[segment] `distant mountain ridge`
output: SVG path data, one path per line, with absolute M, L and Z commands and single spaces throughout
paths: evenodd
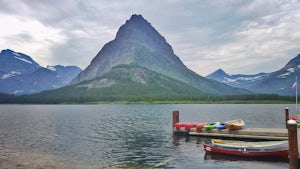
M 262 73 L 251 75 L 244 75 L 240 74 L 234 75 L 230 75 L 226 73 L 221 69 L 214 72 L 207 76 L 207 78 L 212 79 L 217 81 L 231 86 L 246 89 L 258 93 L 276 94 L 283 95 L 295 95 L 295 90 L 291 87 L 295 80 L 296 76 L 300 78 L 300 54 L 292 59 L 282 68 L 276 71 L 269 73 Z
M 218 70 L 208 75 L 207 78 L 212 79 L 231 86 L 241 88 L 248 89 L 248 87 L 252 86 L 258 83 L 270 75 L 269 73 L 260 73 L 251 75 L 237 74 L 232 75 L 228 74 L 221 69 L 218 69 Z
M 37 63 L 30 57 L 24 54 L 15 52 L 9 49 L 5 50 L 2 50 L 0 54 L 0 72 L 12 72 L 12 74 L 27 74 L 32 73 L 42 67 Z
M 61 65 L 42 67 L 29 56 L 21 53 L 15 52 L 9 49 L 1 50 L 0 57 L 0 92 L 4 93 L 17 95 L 24 94 L 30 94 L 53 89 L 61 87 L 66 85 L 82 70 L 78 67 L 74 66 L 61 66 Z
M 71 83 L 72 86 L 86 81 L 90 81 L 103 75 L 111 71 L 113 67 L 120 65 L 137 65 L 158 73 L 175 80 L 180 81 L 204 93 L 217 94 L 236 94 L 249 93 L 248 91 L 230 87 L 212 80 L 207 79 L 197 74 L 186 67 L 174 53 L 172 47 L 167 42 L 164 37 L 159 34 L 151 24 L 140 15 L 135 15 L 135 14 L 120 27 L 114 40 L 111 41 L 104 45 L 104 46 L 94 58 L 88 67 L 79 74 Z

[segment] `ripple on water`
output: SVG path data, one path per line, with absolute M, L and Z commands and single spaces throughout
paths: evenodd
M 173 137 L 171 129 L 171 112 L 179 109 L 181 121 L 194 121 L 198 122 L 209 121 L 226 121 L 235 118 L 243 118 L 248 127 L 267 125 L 271 127 L 283 127 L 284 109 L 287 105 L 12 105 L 0 105 L 0 168 L 93 168 L 147 168 L 162 165 L 161 168 L 246 168 L 253 166 L 257 168 L 288 168 L 287 163 L 280 162 L 252 161 L 233 161 L 217 159 L 206 159 L 201 143 L 210 141 L 199 138 L 180 138 Z

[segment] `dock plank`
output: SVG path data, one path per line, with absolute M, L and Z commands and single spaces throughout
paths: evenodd
M 187 132 L 189 136 L 194 136 L 213 137 L 220 137 L 235 138 L 252 139 L 256 139 L 275 140 L 287 140 L 288 138 L 288 133 L 287 129 L 283 128 L 244 128 L 239 130 L 235 130 L 230 132 L 227 129 L 221 130 L 214 129 L 210 130 L 206 130 L 204 129 L 200 131 L 196 131 L 196 130 L 197 129 L 193 128 L 189 130 L 191 131 L 186 131 L 183 129 L 178 130 L 181 132 Z M 300 137 L 300 134 L 298 134 L 298 141 Z

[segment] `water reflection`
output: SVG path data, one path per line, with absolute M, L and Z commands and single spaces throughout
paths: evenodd
M 209 160 L 226 161 L 253 161 L 253 162 L 257 161 L 274 162 L 288 162 L 288 158 L 274 157 L 244 157 L 240 156 L 228 155 L 213 153 L 207 153 L 206 151 L 204 158 L 205 160 Z
M 227 169 L 232 168 L 246 168 L 253 165 L 252 162 L 241 164 L 237 162 L 229 160 L 207 160 L 203 148 L 203 143 L 208 143 L 211 138 L 189 137 L 178 137 L 173 135 L 171 124 L 171 113 L 175 110 L 181 110 L 180 119 L 183 121 L 191 121 L 202 122 L 200 121 L 218 120 L 223 121 L 238 116 L 251 122 L 255 122 L 255 125 L 262 124 L 259 117 L 272 117 L 271 125 L 281 125 L 283 114 L 269 114 L 264 112 L 269 112 L 268 106 L 262 105 L 237 105 L 233 106 L 223 105 L 12 105 L 0 105 L 0 168 L 32 168 L 61 168 L 66 169 L 70 168 L 74 169 L 81 168 L 93 169 L 100 168 L 150 168 L 156 166 L 159 168 L 223 168 Z M 268 168 L 265 166 L 271 166 L 274 168 L 287 168 L 286 163 L 277 163 L 267 162 L 254 166 L 257 168 Z M 286 108 L 286 106 L 275 105 L 276 109 L 280 111 L 280 107 Z M 274 105 L 272 105 L 270 109 L 274 110 Z M 213 159 L 214 157 L 207 158 Z

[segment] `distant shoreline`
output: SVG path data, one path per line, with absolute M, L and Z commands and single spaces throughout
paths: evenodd
M 0 103 L 0 105 L 29 105 L 33 104 L 38 105 L 83 105 L 112 104 L 146 104 L 144 105 L 149 104 L 294 104 L 296 103 L 291 101 L 275 100 L 252 100 L 248 101 L 240 100 L 225 100 L 221 101 L 142 101 L 138 102 L 122 101 L 110 101 L 112 102 L 104 101 L 92 102 L 80 103 L 72 102 L 52 103 Z
M 275 100 L 256 100 L 258 101 L 253 100 L 249 101 L 237 100 L 225 100 L 223 101 L 150 101 L 133 102 L 123 101 L 105 102 L 97 102 L 81 103 L 84 104 L 293 104 L 296 103 L 291 101 Z M 63 103 L 66 104 L 81 104 L 79 103 Z

